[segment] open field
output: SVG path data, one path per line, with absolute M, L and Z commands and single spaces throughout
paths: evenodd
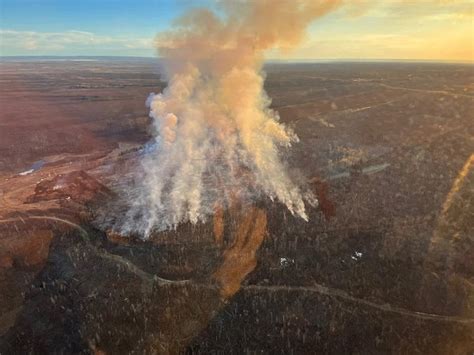
M 165 352 L 219 353 L 231 348 L 237 353 L 349 353 L 379 354 L 392 353 L 466 354 L 474 351 L 474 69 L 473 65 L 422 63 L 360 63 L 268 64 L 265 87 L 282 122 L 293 128 L 301 141 L 284 154 L 293 174 L 310 181 L 319 199 L 319 206 L 309 211 L 309 223 L 295 218 L 282 206 L 265 200 L 226 211 L 217 211 L 213 219 L 197 226 L 183 225 L 176 230 L 155 235 L 147 242 L 100 230 L 95 217 L 106 214 L 124 178 L 137 163 L 141 147 L 149 140 L 149 121 L 144 103 L 149 93 L 164 89 L 156 61 L 97 59 L 93 61 L 0 61 L 0 353 L 55 352 L 74 353 Z

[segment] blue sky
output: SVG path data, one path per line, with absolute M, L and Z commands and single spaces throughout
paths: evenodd
M 0 0 L 0 30 L 2 30 L 2 41 L 0 45 L 0 54 L 8 55 L 123 55 L 150 56 L 154 54 L 151 43 L 156 33 L 170 27 L 174 19 L 188 9 L 193 7 L 208 6 L 212 2 L 204 0 L 48 0 Z M 16 43 L 12 41 L 6 44 L 8 37 L 21 36 L 23 34 L 26 39 Z M 41 42 L 50 40 L 61 42 L 56 45 Z M 33 44 L 34 40 L 40 43 L 37 47 Z M 27 37 L 31 38 L 29 47 Z
M 54 32 L 65 31 L 73 29 L 101 34 L 120 34 L 125 33 L 137 35 L 152 35 L 157 31 L 170 25 L 173 19 L 190 7 L 204 6 L 209 5 L 211 1 L 200 0 L 74 0 L 1 0 L 0 3 L 2 28 L 7 28 L 19 30 L 32 30 Z
M 174 19 L 191 7 L 214 6 L 215 0 L 0 0 L 0 55 L 107 55 L 154 56 L 153 41 L 157 33 L 170 27 Z M 453 0 L 350 0 L 348 5 L 317 21 L 310 27 L 308 39 L 296 50 L 283 59 L 431 59 L 472 61 L 474 49 L 473 1 Z M 278 52 L 272 51 L 266 57 L 282 58 Z

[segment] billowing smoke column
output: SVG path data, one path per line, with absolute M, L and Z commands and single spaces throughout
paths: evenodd
M 333 9 L 339 2 L 334 0 L 250 0 L 222 3 L 218 16 L 207 8 L 191 11 L 178 21 L 174 30 L 161 34 L 157 40 L 159 53 L 163 60 L 169 86 L 160 94 L 151 93 L 146 103 L 154 123 L 156 146 L 143 160 L 144 180 L 134 204 L 121 227 L 123 232 L 138 232 L 148 237 L 151 231 L 175 227 L 178 223 L 188 221 L 195 223 L 206 219 L 217 206 L 227 206 L 237 199 L 247 200 L 265 195 L 284 204 L 295 215 L 307 220 L 303 192 L 291 181 L 279 155 L 279 150 L 299 140 L 291 130 L 279 123 L 278 113 L 269 108 L 270 101 L 263 89 L 264 78 L 262 71 L 263 55 L 266 50 L 274 48 L 287 49 L 299 43 L 311 21 Z

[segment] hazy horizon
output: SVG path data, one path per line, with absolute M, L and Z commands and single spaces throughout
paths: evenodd
M 311 24 L 305 39 L 300 45 L 290 51 L 268 50 L 265 56 L 272 59 L 296 61 L 307 60 L 373 60 L 446 61 L 474 62 L 474 35 L 473 20 L 474 6 L 471 2 L 462 0 L 410 2 L 402 0 L 389 0 L 382 2 L 368 1 L 341 1 L 340 5 Z M 209 8 L 222 15 L 221 2 L 210 0 L 202 0 L 102 1 L 63 2 L 56 0 L 37 1 L 33 0 L 3 0 L 0 5 L 0 56 L 123 56 L 152 57 L 156 52 L 156 34 L 171 30 L 175 20 L 193 8 Z
M 389 63 L 439 63 L 470 64 L 474 64 L 474 61 L 462 60 L 423 59 L 397 58 L 293 58 L 287 59 L 273 58 L 269 58 L 264 61 L 266 63 L 293 63 L 297 64 L 312 63 L 370 63 L 374 62 Z M 0 59 L 23 59 L 30 60 L 38 59 L 43 60 L 48 59 L 52 60 L 69 59 L 74 59 L 74 58 L 87 60 L 89 58 L 98 60 L 103 59 L 143 59 L 153 61 L 163 59 L 156 56 L 144 56 L 122 55 L 0 55 Z

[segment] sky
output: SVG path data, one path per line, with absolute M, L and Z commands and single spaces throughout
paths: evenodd
M 298 60 L 353 59 L 358 60 L 369 59 L 440 60 L 474 62 L 474 0 L 347 0 L 348 6 L 344 6 L 313 23 L 304 42 L 293 51 L 283 54 L 277 51 L 267 53 L 267 59 Z M 191 8 L 205 6 L 215 8 L 217 3 L 213 0 L 44 0 L 0 0 L 0 56 L 56 55 L 67 56 L 157 56 L 153 44 L 156 34 L 171 27 L 175 18 Z

